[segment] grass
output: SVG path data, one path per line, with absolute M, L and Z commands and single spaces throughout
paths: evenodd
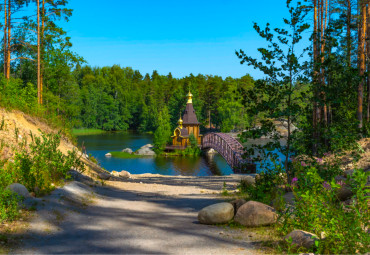
M 93 135 L 106 133 L 106 131 L 99 129 L 72 129 L 72 134 L 76 136 L 89 135 Z
M 113 151 L 108 153 L 111 153 L 112 157 L 124 159 L 128 159 L 141 158 L 145 157 L 144 155 L 140 155 L 132 154 L 126 152 L 116 151 Z

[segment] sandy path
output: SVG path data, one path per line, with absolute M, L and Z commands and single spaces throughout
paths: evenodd
M 197 214 L 200 209 L 216 202 L 220 198 L 214 193 L 219 193 L 225 181 L 229 187 L 234 187 L 240 178 L 236 176 L 203 178 L 182 177 L 135 176 L 132 180 L 124 182 L 110 182 L 111 187 L 96 187 L 92 189 L 78 182 L 73 182 L 54 192 L 38 205 L 38 215 L 31 223 L 29 232 L 23 239 L 22 248 L 13 251 L 14 253 L 61 254 L 94 254 L 99 253 L 134 254 L 239 254 L 258 253 L 247 237 L 235 230 L 228 230 L 223 227 L 202 225 L 197 222 Z

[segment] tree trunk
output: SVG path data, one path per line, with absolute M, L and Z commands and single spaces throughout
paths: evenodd
M 358 56 L 359 74 L 361 78 L 361 80 L 358 87 L 358 97 L 357 118 L 359 122 L 358 126 L 361 130 L 363 126 L 363 96 L 365 65 L 365 58 L 364 45 L 365 39 L 366 25 L 365 27 L 366 21 L 366 5 L 363 0 L 359 0 L 360 14 L 359 28 L 358 35 Z
M 352 11 L 351 0 L 347 0 L 347 25 L 346 23 L 347 33 L 346 39 L 347 43 L 347 63 L 348 67 L 351 67 L 351 51 L 352 47 L 351 43 L 351 25 Z
M 313 90 L 314 90 L 313 111 L 313 149 L 313 155 L 317 154 L 318 138 L 318 124 L 317 126 L 318 121 L 317 118 L 318 104 L 317 100 L 318 96 L 318 73 L 316 69 L 316 66 L 318 58 L 318 37 L 317 39 L 318 31 L 318 5 L 317 0 L 313 0 L 314 10 L 314 24 L 313 45 L 313 53 L 314 71 L 313 82 L 314 86 Z
M 4 42 L 3 46 L 4 50 L 4 76 L 7 77 L 7 37 L 7 18 L 7 0 L 4 0 Z
M 40 0 L 37 0 L 37 79 L 38 97 L 38 104 L 41 104 L 41 95 L 40 76 Z
M 43 0 L 42 3 L 42 12 L 41 23 L 42 21 L 41 33 L 40 48 L 41 55 L 40 60 L 40 104 L 43 104 L 43 72 L 44 67 L 43 63 L 44 57 L 44 48 L 43 50 L 44 42 L 44 38 L 45 20 L 45 0 Z
M 8 5 L 7 12 L 8 10 L 7 21 L 7 68 L 6 77 L 9 81 L 10 77 L 10 67 L 11 49 L 11 0 L 8 0 Z
M 366 35 L 366 42 L 367 66 L 368 76 L 367 79 L 367 104 L 366 119 L 369 124 L 370 120 L 370 17 L 370 6 L 367 6 L 367 18 L 366 22 L 367 26 Z

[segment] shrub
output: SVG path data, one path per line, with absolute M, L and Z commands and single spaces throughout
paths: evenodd
M 15 219 L 19 216 L 18 204 L 21 200 L 19 196 L 16 194 L 10 191 L 11 190 L 0 189 L 0 222 L 2 222 L 6 220 L 11 221 Z
M 32 137 L 32 142 L 30 145 L 30 152 L 25 151 L 17 152 L 14 161 L 10 166 L 13 172 L 13 176 L 15 177 L 15 181 L 21 183 L 26 186 L 29 191 L 33 191 L 37 195 L 48 193 L 54 188 L 54 185 L 61 181 L 63 178 L 67 178 L 68 171 L 73 167 L 79 169 L 83 169 L 83 166 L 77 157 L 76 152 L 69 152 L 67 156 L 64 156 L 58 149 L 60 142 L 61 134 L 48 134 L 42 133 L 42 137 Z
M 283 185 L 285 184 L 286 176 L 281 167 L 277 164 L 276 168 L 266 172 L 262 172 L 256 176 L 255 181 L 255 186 L 242 181 L 240 184 L 240 190 L 244 196 L 248 196 L 245 198 L 268 204 L 274 199 L 278 198 L 282 191 Z
M 316 168 L 310 167 L 307 171 L 305 176 L 300 178 L 295 178 L 292 186 L 296 199 L 296 203 L 294 208 L 286 211 L 281 215 L 281 219 L 278 229 L 284 235 L 294 229 L 301 229 L 313 233 L 322 238 L 316 243 L 317 253 L 345 253 L 349 254 L 360 253 L 366 253 L 370 247 L 370 237 L 367 232 L 370 220 L 370 214 L 368 208 L 367 201 L 369 197 L 365 195 L 369 191 L 366 185 L 368 175 L 361 170 L 356 170 L 350 182 L 353 186 L 353 190 L 355 194 L 350 205 L 345 205 L 338 200 L 337 195 L 337 191 L 344 183 L 333 180 L 329 182 L 323 180 Z

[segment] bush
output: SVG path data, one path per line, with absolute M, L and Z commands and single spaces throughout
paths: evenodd
M 293 179 L 292 186 L 296 199 L 296 203 L 294 208 L 286 211 L 281 215 L 281 219 L 278 229 L 282 234 L 286 234 L 294 229 L 301 229 L 315 234 L 322 238 L 316 243 L 317 253 L 343 254 L 366 253 L 370 247 L 370 237 L 366 230 L 369 228 L 370 214 L 367 203 L 369 197 L 366 195 L 369 191 L 366 185 L 368 175 L 361 170 L 356 170 L 352 178 L 349 182 L 352 186 L 355 195 L 352 199 L 352 203 L 349 205 L 342 204 L 337 197 L 337 191 L 346 183 L 333 181 L 327 182 L 321 177 L 318 170 L 314 167 L 310 167 L 306 172 L 305 176 Z
M 30 152 L 25 151 L 17 152 L 14 159 L 14 163 L 9 166 L 13 173 L 13 177 L 15 181 L 26 186 L 29 191 L 33 191 L 37 195 L 41 195 L 52 191 L 55 185 L 60 182 L 63 178 L 67 178 L 68 171 L 73 167 L 79 169 L 83 169 L 83 166 L 77 157 L 76 152 L 69 152 L 68 156 L 64 156 L 58 149 L 60 142 L 61 134 L 44 134 L 43 132 L 42 137 L 32 137 L 32 142 L 30 145 Z
M 243 195 L 248 199 L 261 202 L 266 204 L 270 204 L 270 202 L 281 195 L 283 186 L 286 182 L 286 174 L 283 172 L 281 167 L 277 165 L 277 167 L 267 172 L 262 172 L 256 176 L 255 181 L 255 186 L 242 181 L 240 184 L 240 190 Z
M 19 196 L 16 194 L 10 191 L 11 190 L 0 189 L 0 222 L 2 222 L 6 220 L 11 221 L 16 219 L 19 215 L 18 204 L 21 200 Z

